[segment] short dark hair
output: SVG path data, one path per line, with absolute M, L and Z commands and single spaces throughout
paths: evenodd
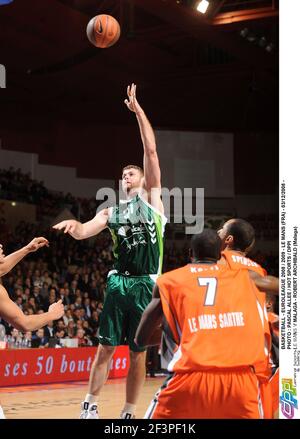
M 122 175 L 124 171 L 128 169 L 133 169 L 131 168 L 139 170 L 142 175 L 144 175 L 144 172 L 142 168 L 136 165 L 129 165 L 125 166 L 122 170 Z
M 202 233 L 196 234 L 192 237 L 191 242 L 191 246 L 193 254 L 193 257 L 199 259 L 203 259 L 207 258 L 217 260 L 220 258 L 222 242 L 216 231 L 211 229 L 204 229 Z
M 232 249 L 243 251 L 243 252 L 253 244 L 255 240 L 255 232 L 253 226 L 248 222 L 246 220 L 235 218 L 228 224 L 227 231 L 228 235 L 232 235 L 234 239 L 233 245 Z

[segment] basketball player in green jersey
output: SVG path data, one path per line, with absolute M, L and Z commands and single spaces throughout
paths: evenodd
M 114 246 L 115 265 L 113 270 L 108 273 L 106 295 L 100 322 L 99 335 L 100 344 L 91 371 L 88 392 L 82 405 L 80 418 L 85 419 L 98 418 L 97 400 L 100 392 L 107 378 L 109 363 L 117 346 L 128 343 L 130 351 L 130 364 L 126 386 L 126 402 L 121 414 L 121 418 L 127 419 L 135 417 L 135 409 L 145 378 L 145 349 L 137 346 L 134 341 L 135 333 L 144 310 L 151 300 L 155 276 L 161 272 L 162 260 L 164 227 L 166 222 L 163 212 L 163 207 L 161 199 L 161 175 L 154 133 L 150 123 L 136 98 L 136 85 L 132 84 L 127 90 L 128 98 L 124 102 L 130 110 L 135 113 L 139 126 L 144 149 L 144 170 L 134 165 L 130 165 L 123 168 L 122 181 L 123 190 L 126 194 L 126 200 L 121 200 L 119 205 L 109 209 L 102 210 L 90 221 L 83 224 L 74 220 L 66 220 L 54 226 L 55 229 L 62 230 L 76 239 L 84 239 L 97 234 L 108 227 L 112 235 Z

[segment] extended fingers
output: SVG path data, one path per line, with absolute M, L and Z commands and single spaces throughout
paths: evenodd
M 127 94 L 130 99 L 133 96 L 135 96 L 136 90 L 136 86 L 133 82 L 130 87 L 129 85 L 127 88 Z
M 64 231 L 65 234 L 68 233 L 71 227 L 71 226 L 70 222 L 69 224 L 66 224 Z
M 65 221 L 63 221 L 53 226 L 53 228 L 57 230 L 61 230 L 65 225 Z

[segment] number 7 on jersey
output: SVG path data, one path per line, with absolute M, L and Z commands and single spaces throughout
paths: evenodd
M 217 279 L 215 278 L 204 278 L 200 277 L 199 276 L 198 281 L 199 286 L 206 286 L 207 288 L 204 302 L 204 306 L 213 306 L 215 303 L 215 298 L 217 290 Z

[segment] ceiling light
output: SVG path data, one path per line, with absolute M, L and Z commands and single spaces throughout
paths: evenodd
M 270 53 L 274 50 L 275 47 L 273 43 L 269 43 L 266 47 L 265 50 Z
M 196 9 L 200 12 L 200 13 L 205 14 L 207 10 L 209 5 L 209 1 L 207 0 L 201 0 L 198 4 Z
M 249 29 L 247 28 L 245 28 L 240 31 L 240 36 L 244 38 L 248 35 L 249 31 Z

